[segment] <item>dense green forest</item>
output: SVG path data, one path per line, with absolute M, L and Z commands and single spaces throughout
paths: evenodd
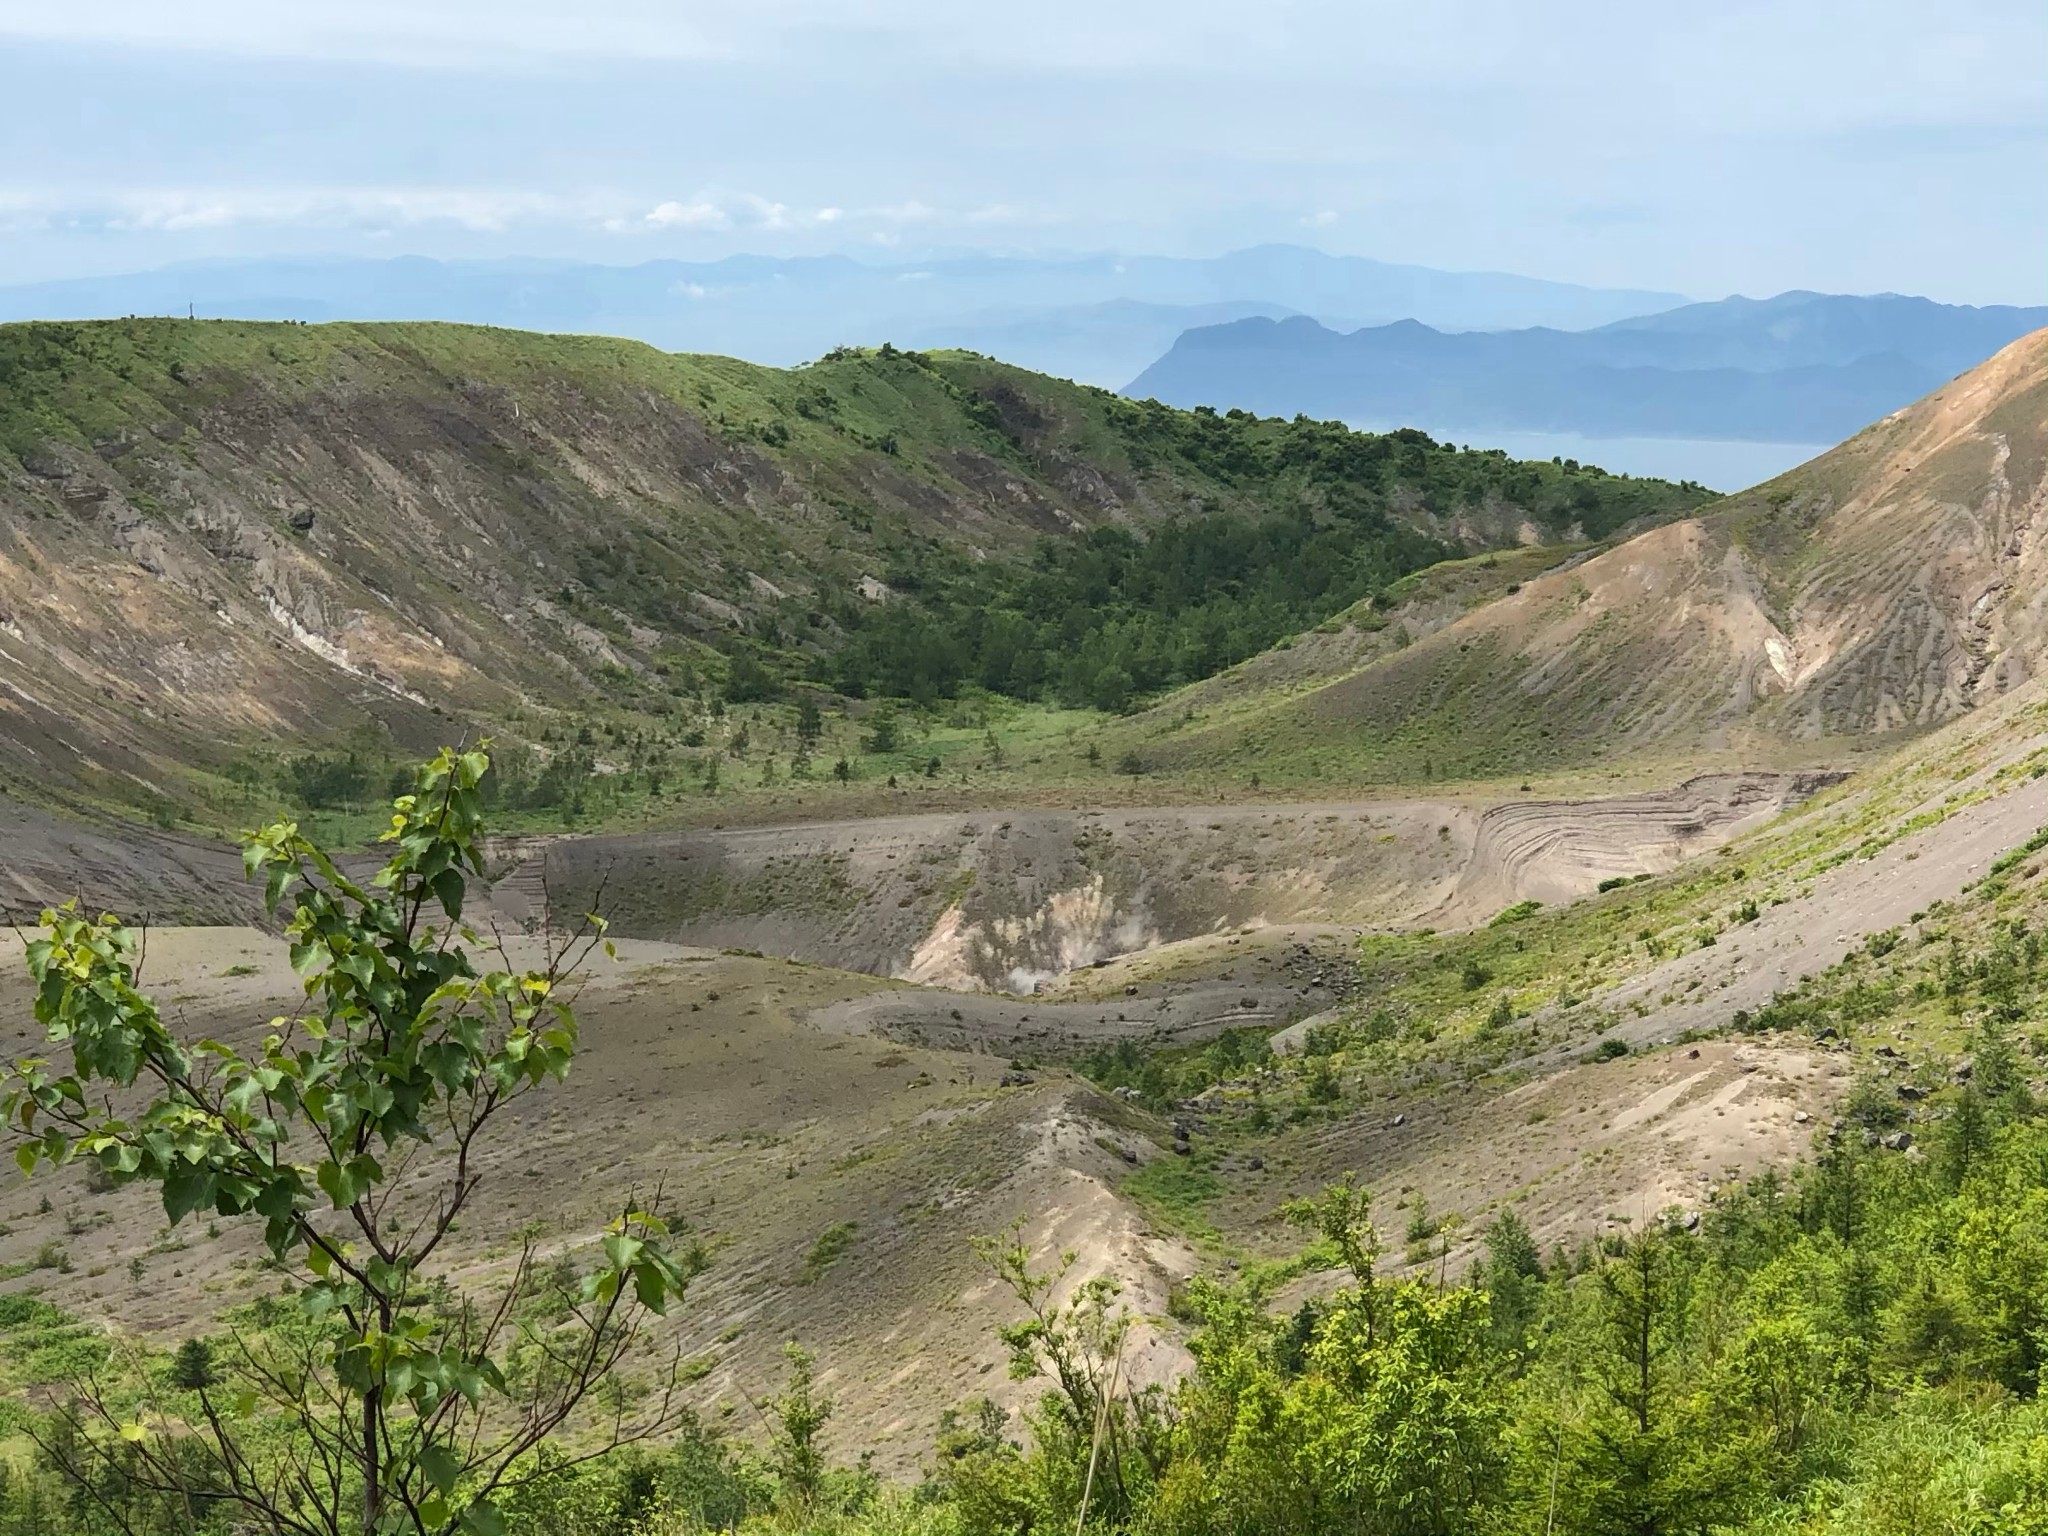
M 1212 675 L 1454 550 L 1435 540 L 1370 515 L 1323 527 L 1299 513 L 1257 519 L 1221 514 L 1162 527 L 1147 538 L 1116 528 L 1042 543 L 1028 568 L 974 566 L 958 560 L 893 573 L 909 599 L 853 611 L 847 639 L 826 664 L 829 682 L 847 693 L 928 700 L 955 694 L 964 683 L 1014 697 L 1121 711 L 1145 695 Z
M 819 680 L 848 693 L 932 700 L 971 685 L 1013 697 L 1121 711 L 1145 696 L 1212 675 L 1380 591 L 1404 575 L 1467 551 L 1424 527 L 1472 509 L 1513 505 L 1552 538 L 1603 539 L 1637 519 L 1669 515 L 1706 498 L 1699 488 L 1616 476 L 1574 462 L 1538 463 L 1438 443 L 1417 430 L 1365 435 L 1331 422 L 1265 420 L 1240 412 L 1182 411 L 1119 401 L 1108 416 L 1136 466 L 1168 460 L 1229 485 L 1267 510 L 1197 513 L 1140 532 L 1120 526 L 1042 539 L 1025 565 L 976 562 L 935 545 L 894 548 L 884 575 L 894 601 L 837 601 Z M 736 664 L 740 697 L 764 686 L 755 658 Z

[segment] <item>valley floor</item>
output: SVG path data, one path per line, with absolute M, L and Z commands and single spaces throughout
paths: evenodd
M 1191 1277 L 1273 1272 L 1286 1305 L 1330 1288 L 1277 1216 L 1284 1203 L 1355 1174 L 1410 1233 L 1389 1267 L 1460 1273 L 1498 1213 L 1513 1210 L 1546 1248 L 1642 1229 L 1673 1209 L 1689 1220 L 1753 1178 L 1802 1158 L 1862 1078 L 1957 1051 L 1964 1026 L 1951 1005 L 1895 986 L 1887 1007 L 1833 1014 L 1834 1028 L 1768 1028 L 1771 1008 L 1878 955 L 1928 955 L 1933 923 L 2012 894 L 2048 813 L 2040 734 L 2048 704 L 2026 694 L 1857 779 L 1724 774 L 1610 802 L 1383 803 L 966 815 L 508 844 L 486 923 L 519 962 L 588 889 L 618 892 L 619 959 L 598 966 L 581 998 L 583 1049 L 566 1088 L 521 1105 L 482 1170 L 498 1196 L 461 1236 L 468 1274 L 499 1274 L 523 1231 L 572 1254 L 632 1192 L 649 1193 L 707 1244 L 713 1262 L 674 1324 L 703 1414 L 746 1435 L 792 1338 L 812 1350 L 839 1405 L 832 1435 L 906 1475 L 928 1455 L 943 1411 L 979 1394 L 1021 1408 L 1038 1389 L 1006 1380 L 995 1328 L 1010 1312 L 969 1241 L 1019 1224 L 1034 1255 L 1078 1254 L 1070 1282 L 1112 1275 L 1142 1322 L 1135 1379 L 1165 1381 L 1186 1367 L 1179 1300 Z M 162 1341 L 202 1328 L 265 1281 L 252 1233 L 166 1227 L 139 1188 L 107 1189 L 77 1169 L 0 1200 L 0 1271 L 71 1312 Z M 298 995 L 280 940 L 255 928 L 152 925 L 144 975 L 182 1034 L 244 1040 Z M 70 833 L 71 842 L 9 844 L 16 892 L 49 899 L 114 845 Z M 214 850 L 158 840 L 125 874 L 166 895 L 226 892 Z M 7 1050 L 36 1049 L 19 958 L 0 967 Z M 951 931 L 958 965 L 917 970 L 939 931 Z

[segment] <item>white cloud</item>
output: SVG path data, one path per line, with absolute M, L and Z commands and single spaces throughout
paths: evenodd
M 832 226 L 850 218 L 845 210 L 834 205 L 808 209 L 753 192 L 706 191 L 686 200 L 663 201 L 645 214 L 643 224 L 660 230 L 741 231 L 784 233 Z
M 739 200 L 743 215 L 740 221 L 752 228 L 769 231 L 780 231 L 789 229 L 799 222 L 809 222 L 809 216 L 794 215 L 788 205 L 752 193 L 742 194 Z
M 241 228 L 381 232 L 440 226 L 488 235 L 547 229 L 600 231 L 614 236 L 796 234 L 837 230 L 875 234 L 901 229 L 1044 222 L 1044 217 L 1014 206 L 984 207 L 961 213 L 914 200 L 851 209 L 835 204 L 805 206 L 757 193 L 714 190 L 648 203 L 613 193 L 567 195 L 499 188 L 343 187 L 153 187 L 81 192 L 40 187 L 0 187 L 0 230 L 27 231 L 61 228 L 170 235 Z
M 645 224 L 662 229 L 676 229 L 722 230 L 729 228 L 732 221 L 724 209 L 712 203 L 701 201 L 688 202 L 664 201 L 648 211 L 644 218 Z
M 1302 216 L 1299 222 L 1305 227 L 1314 228 L 1326 228 L 1335 224 L 1341 216 L 1334 210 L 1324 209 Z
M 601 200 L 501 189 L 382 187 L 281 188 L 269 187 L 159 188 L 116 190 L 82 194 L 19 186 L 0 189 L 0 218 L 10 222 L 123 232 L 187 232 L 245 226 L 284 226 L 309 229 L 356 230 L 445 225 L 483 233 L 497 233 L 532 224 L 597 223 L 609 212 Z

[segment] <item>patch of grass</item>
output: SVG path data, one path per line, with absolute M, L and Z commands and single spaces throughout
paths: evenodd
M 677 1373 L 680 1380 L 686 1383 L 693 1383 L 703 1380 L 716 1369 L 719 1363 L 718 1358 L 711 1354 L 702 1354 L 683 1361 Z
M 1205 1213 L 1204 1207 L 1224 1194 L 1224 1186 L 1215 1174 L 1192 1160 L 1174 1156 L 1158 1156 L 1124 1180 L 1123 1191 L 1165 1226 L 1195 1237 L 1214 1237 L 1217 1230 Z
M 842 1258 L 852 1245 L 857 1235 L 858 1224 L 851 1221 L 836 1223 L 826 1228 L 818 1237 L 804 1259 L 798 1283 L 806 1285 L 816 1283 Z

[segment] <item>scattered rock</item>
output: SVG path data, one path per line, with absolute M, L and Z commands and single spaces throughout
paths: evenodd
M 1403 1114 L 1397 1114 L 1390 1123 L 1392 1128 L 1399 1128 L 1405 1125 L 1407 1117 Z
M 1811 1116 L 1806 1110 L 1798 1110 L 1794 1112 L 1793 1119 L 1796 1124 L 1805 1124 L 1811 1121 Z
M 1036 1079 L 1030 1074 L 1021 1072 L 1005 1072 L 999 1080 L 999 1087 L 1031 1086 Z
M 1125 1146 L 1120 1149 L 1120 1154 L 1124 1162 L 1131 1165 L 1135 1165 L 1140 1161 L 1135 1147 Z
M 1913 1146 L 1914 1139 L 1910 1132 L 1899 1131 L 1883 1136 L 1880 1144 L 1887 1150 L 1904 1152 Z

